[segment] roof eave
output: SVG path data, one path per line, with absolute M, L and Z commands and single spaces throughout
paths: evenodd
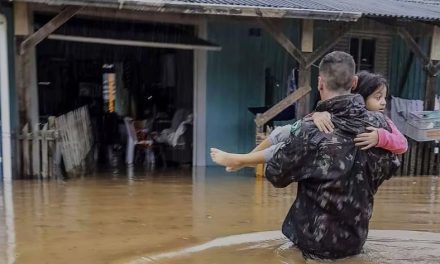
M 362 16 L 362 12 L 329 11 L 325 10 L 296 9 L 292 8 L 260 7 L 231 5 L 217 5 L 196 3 L 192 4 L 179 2 L 159 1 L 155 0 L 146 2 L 142 1 L 99 1 L 93 0 L 89 1 L 81 0 L 10 0 L 12 1 L 21 2 L 38 3 L 52 5 L 74 5 L 128 9 L 144 11 L 169 12 L 174 13 L 214 15 L 240 16 L 255 17 L 280 18 L 289 18 L 310 19 L 334 21 L 356 21 Z

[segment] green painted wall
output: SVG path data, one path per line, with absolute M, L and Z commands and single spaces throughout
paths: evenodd
M 209 22 L 208 27 L 208 39 L 213 42 L 222 46 L 222 50 L 218 52 L 209 52 L 208 57 L 207 82 L 207 165 L 213 165 L 209 153 L 209 147 L 216 147 L 229 152 L 246 153 L 255 147 L 255 131 L 254 116 L 248 111 L 248 107 L 264 106 L 265 96 L 265 69 L 269 67 L 279 85 L 274 92 L 274 102 L 284 97 L 287 89 L 286 84 L 288 75 L 295 63 L 285 51 L 263 29 L 260 36 L 251 36 L 249 29 L 259 27 L 244 23 L 236 22 L 225 22 Z M 299 33 L 297 25 L 294 20 L 284 21 L 283 30 L 297 44 Z
M 391 94 L 400 97 L 408 99 L 415 99 L 424 100 L 424 94 L 426 83 L 426 74 L 420 61 L 414 55 L 413 63 L 411 64 L 406 83 L 401 90 L 399 86 L 399 81 L 404 73 L 404 69 L 408 59 L 410 52 L 401 38 L 397 36 L 394 36 L 392 45 L 389 72 L 389 78 Z M 430 42 L 430 38 L 420 38 L 419 44 L 426 54 L 429 49 Z M 437 94 L 440 94 L 440 80 L 437 83 Z

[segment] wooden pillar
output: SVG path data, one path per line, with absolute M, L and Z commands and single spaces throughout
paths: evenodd
M 438 26 L 434 26 L 433 31 L 433 35 L 431 43 L 430 59 L 433 60 L 439 61 L 440 59 L 440 27 Z
M 301 51 L 303 55 L 308 55 L 313 52 L 313 42 L 314 34 L 313 27 L 314 25 L 313 20 L 302 20 L 301 43 Z M 306 63 L 299 63 L 298 82 L 298 87 L 310 87 L 311 73 L 311 67 L 306 65 Z M 310 93 L 301 98 L 298 103 L 296 112 L 297 114 L 297 119 L 302 118 L 310 112 Z
M 424 110 L 429 111 L 433 111 L 435 107 L 435 99 L 437 88 L 437 77 L 432 75 L 428 71 L 427 75 L 426 84 L 425 96 L 424 105 Z
M 299 119 L 303 117 L 309 113 L 310 111 L 310 93 L 308 93 L 298 101 L 297 108 L 296 112 L 297 114 L 296 118 Z M 298 75 L 298 87 L 310 87 L 311 73 L 311 68 L 305 68 L 304 65 L 300 65 L 300 67 Z
M 19 105 L 20 125 L 22 128 L 27 122 L 33 129 L 39 121 L 38 90 L 37 86 L 36 65 L 36 55 L 35 48 L 31 47 L 25 54 L 16 54 L 16 81 Z M 17 47 L 19 47 L 26 37 L 33 32 L 33 15 L 26 3 L 16 2 L 14 5 L 14 16 L 15 32 Z
M 430 111 L 434 110 L 435 106 L 435 97 L 437 93 L 438 69 L 433 65 L 438 65 L 438 61 L 440 61 L 440 27 L 436 26 L 433 26 L 433 32 L 430 50 L 430 56 L 429 54 L 430 63 L 427 72 L 426 87 L 425 91 L 424 110 Z

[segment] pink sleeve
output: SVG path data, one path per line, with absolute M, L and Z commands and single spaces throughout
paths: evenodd
M 407 139 L 403 136 L 394 124 L 390 119 L 387 119 L 387 122 L 391 129 L 391 132 L 388 131 L 382 128 L 378 130 L 378 144 L 375 146 L 377 147 L 385 149 L 395 154 L 402 154 L 406 152 L 408 147 Z

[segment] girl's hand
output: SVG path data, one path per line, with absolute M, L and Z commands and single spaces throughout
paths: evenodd
M 357 135 L 358 136 L 354 139 L 355 145 L 356 146 L 364 146 L 360 149 L 362 150 L 366 150 L 376 146 L 378 143 L 378 129 L 374 127 L 367 127 L 366 129 L 372 132 L 367 132 Z
M 331 121 L 331 114 L 328 112 L 314 112 L 311 116 L 306 119 L 309 120 L 313 120 L 314 123 L 319 130 L 320 131 L 326 133 L 330 133 L 334 131 L 334 126 L 332 122 Z

